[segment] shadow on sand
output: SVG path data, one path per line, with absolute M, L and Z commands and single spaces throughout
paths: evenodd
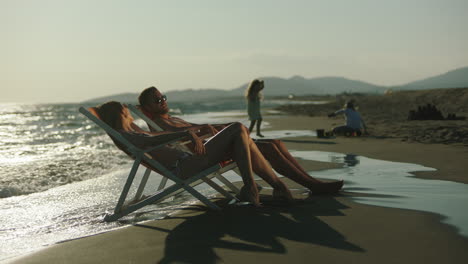
M 149 225 L 136 224 L 136 226 L 169 233 L 166 240 L 164 257 L 157 263 L 217 263 L 223 261 L 216 253 L 214 248 L 253 252 L 265 252 L 281 254 L 285 254 L 288 250 L 281 240 L 285 239 L 292 241 L 312 244 L 349 251 L 364 252 L 362 248 L 347 241 L 345 237 L 327 224 L 318 218 L 318 216 L 340 216 L 345 215 L 339 210 L 349 208 L 332 197 L 320 198 L 320 202 L 316 203 L 310 198 L 300 201 L 296 205 L 287 207 L 281 206 L 272 202 L 264 201 L 264 208 L 255 208 L 248 206 L 230 206 L 224 205 L 221 212 L 208 211 L 202 206 L 192 206 L 186 209 L 200 211 L 196 215 L 173 217 L 171 219 L 183 219 L 183 222 L 170 231 Z

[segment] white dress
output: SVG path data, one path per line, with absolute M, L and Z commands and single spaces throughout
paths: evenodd
M 262 118 L 260 110 L 260 97 L 259 99 L 258 97 L 253 100 L 248 99 L 247 102 L 247 110 L 249 118 L 249 120 L 257 120 L 262 119 Z

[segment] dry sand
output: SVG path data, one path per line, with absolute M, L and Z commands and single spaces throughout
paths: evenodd
M 466 263 L 468 256 L 468 239 L 457 234 L 455 229 L 439 221 L 441 216 L 421 212 L 364 205 L 351 202 L 352 193 L 343 193 L 337 196 L 317 196 L 305 197 L 297 193 L 298 204 L 291 207 L 280 206 L 269 201 L 267 190 L 262 192 L 266 200 L 264 209 L 225 206 L 221 212 L 206 211 L 202 205 L 195 205 L 184 209 L 170 218 L 142 223 L 115 231 L 65 242 L 20 259 L 19 263 L 310 263 Z M 402 142 L 398 139 L 380 139 L 373 137 L 322 139 L 304 137 L 284 140 L 290 149 L 301 150 L 318 150 L 357 154 L 379 159 L 416 163 L 435 168 L 437 172 L 417 174 L 421 177 L 445 179 L 468 183 L 467 172 L 468 148 L 461 146 Z M 313 129 L 330 127 L 335 120 L 302 116 L 271 116 L 264 118 L 276 129 Z M 300 161 L 307 170 L 324 168 L 323 164 L 306 161 Z M 288 182 L 293 187 L 297 187 L 294 183 Z

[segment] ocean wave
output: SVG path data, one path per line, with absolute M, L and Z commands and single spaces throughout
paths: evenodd
M 4 187 L 0 187 L 0 198 L 6 198 L 8 197 L 22 195 L 30 193 L 31 192 L 25 192 L 20 189 L 20 187 L 12 186 L 8 186 Z
M 3 124 L 0 129 L 0 169 L 5 172 L 0 179 L 0 198 L 22 195 L 39 192 L 70 183 L 98 177 L 129 162 L 128 157 L 116 148 L 107 135 L 78 112 L 76 105 L 58 105 L 24 106 L 12 105 L 13 110 L 0 112 L 0 119 Z M 19 110 L 22 106 L 24 111 Z
M 9 171 L 9 174 L 2 178 L 0 190 L 0 198 L 23 195 L 45 191 L 52 188 L 72 183 L 102 176 L 111 171 L 118 170 L 130 164 L 130 159 L 126 160 L 119 156 L 113 158 L 105 156 L 101 158 L 92 155 L 88 157 L 81 156 L 79 159 L 70 158 L 65 160 L 56 160 L 52 159 L 47 161 L 42 161 L 31 164 L 23 164 L 20 166 L 1 166 L 2 171 Z

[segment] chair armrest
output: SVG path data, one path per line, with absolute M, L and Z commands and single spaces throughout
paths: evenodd
M 176 142 L 178 142 L 185 138 L 189 135 L 188 132 L 174 132 L 176 133 L 165 134 L 161 135 L 153 136 L 153 138 L 160 139 L 160 143 L 158 145 L 148 148 L 143 149 L 144 154 L 145 153 L 149 152 L 166 145 Z
M 211 135 L 207 134 L 203 135 L 198 137 L 202 140 L 204 140 L 212 137 Z M 179 144 L 184 145 L 188 145 L 186 144 L 193 143 L 189 140 L 185 140 L 187 141 L 180 141 Z

